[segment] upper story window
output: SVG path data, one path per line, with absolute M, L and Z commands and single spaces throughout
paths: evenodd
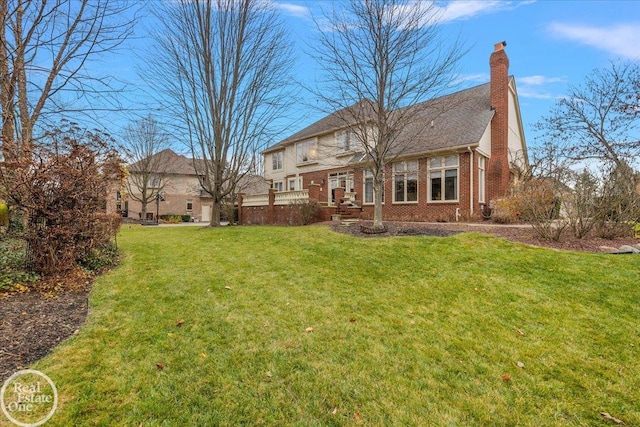
M 418 198 L 418 160 L 410 161 L 394 163 L 393 167 L 394 179 L 394 202 L 417 202 Z
M 284 182 L 282 181 L 276 181 L 274 182 L 273 183 L 272 188 L 278 191 L 278 192 L 282 192 L 284 189 Z
M 284 153 L 283 151 L 279 151 L 272 154 L 272 170 L 279 170 L 283 169 L 283 163 Z
M 162 176 L 155 174 L 151 174 L 148 179 L 148 187 L 154 189 L 160 189 L 162 186 L 163 182 Z
M 296 148 L 296 157 L 297 163 L 302 163 L 311 161 L 316 159 L 316 145 L 315 140 L 308 140 L 297 143 Z
M 122 199 L 122 194 L 119 190 L 116 194 L 116 199 L 117 201 L 121 201 Z
M 339 151 L 345 151 L 343 152 L 351 151 L 355 149 L 356 138 L 354 132 L 350 130 L 346 130 L 342 131 L 339 131 L 335 133 L 336 145 Z
M 457 155 L 431 158 L 429 163 L 430 201 L 458 201 L 458 173 L 459 160 Z

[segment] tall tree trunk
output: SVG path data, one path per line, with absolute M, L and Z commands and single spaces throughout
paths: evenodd
M 374 203 L 374 207 L 373 228 L 383 228 L 383 218 L 382 205 L 383 191 L 384 183 L 381 176 L 381 172 L 378 171 L 374 177 L 374 185 L 373 189 Z
M 214 202 L 212 204 L 211 216 L 209 225 L 212 227 L 216 227 L 220 226 L 220 224 L 221 202 L 219 200 L 215 199 L 214 198 Z

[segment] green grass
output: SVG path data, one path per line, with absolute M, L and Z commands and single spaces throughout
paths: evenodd
M 569 253 L 529 247 L 479 234 L 465 234 L 447 238 L 416 237 L 361 239 L 331 233 L 327 227 L 296 228 L 258 227 L 194 228 L 123 228 L 118 240 L 124 254 L 121 266 L 98 280 L 91 295 L 89 319 L 78 334 L 34 366 L 51 376 L 60 391 L 60 406 L 47 426 L 93 425 L 152 426 L 278 425 L 319 426 L 358 425 L 483 426 L 612 425 L 599 414 L 605 411 L 631 425 L 640 425 L 640 257 Z

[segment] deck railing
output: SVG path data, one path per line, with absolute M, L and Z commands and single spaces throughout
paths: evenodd
M 280 192 L 276 192 L 275 195 L 274 205 L 287 205 L 296 203 L 301 202 L 308 201 L 309 195 L 307 188 L 302 190 L 290 191 Z
M 294 204 L 300 202 L 305 202 L 309 200 L 309 193 L 307 189 L 303 189 L 303 190 L 275 192 L 274 197 L 274 205 L 285 205 Z M 256 206 L 269 206 L 269 193 L 264 194 L 244 195 L 242 201 L 243 206 L 251 207 Z
M 265 194 L 247 195 L 243 196 L 242 200 L 243 202 L 243 206 L 264 206 L 269 205 L 269 196 L 266 192 Z

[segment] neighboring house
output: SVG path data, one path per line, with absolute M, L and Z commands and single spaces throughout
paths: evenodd
M 194 221 L 207 222 L 211 220 L 211 207 L 213 199 L 201 186 L 203 175 L 197 171 L 204 169 L 199 167 L 203 160 L 189 158 L 176 153 L 169 148 L 156 154 L 160 159 L 162 174 L 154 179 L 162 186 L 161 192 L 164 197 L 157 206 L 155 201 L 148 203 L 146 217 L 142 219 L 142 204 L 130 195 L 115 191 L 108 204 L 108 211 L 119 212 L 124 216 L 133 219 L 156 220 L 156 208 L 160 208 L 158 215 L 174 214 L 179 215 L 190 215 Z M 250 194 L 266 192 L 270 185 L 261 177 L 253 175 L 246 175 L 237 186 L 244 192 Z M 137 198 L 141 198 L 139 190 L 136 191 L 136 185 L 131 185 L 131 191 L 137 193 Z M 130 175 L 135 174 L 135 164 L 129 167 Z
M 491 82 L 409 107 L 419 109 L 416 122 L 399 131 L 398 140 L 408 142 L 400 152 L 392 153 L 393 161 L 385 167 L 383 216 L 384 220 L 448 221 L 478 217 L 496 200 L 507 194 L 516 169 L 528 164 L 527 152 L 514 77 L 508 75 L 509 62 L 504 49 L 505 43 L 498 43 L 490 58 Z M 360 218 L 373 218 L 373 180 L 366 164 L 366 156 L 350 129 L 337 111 L 263 151 L 265 178 L 277 192 L 291 192 L 309 199 L 317 198 L 322 205 L 339 207 L 340 201 L 346 201 L 350 207 L 358 208 Z M 257 209 L 254 197 L 244 213 L 245 222 L 258 222 L 251 213 Z

